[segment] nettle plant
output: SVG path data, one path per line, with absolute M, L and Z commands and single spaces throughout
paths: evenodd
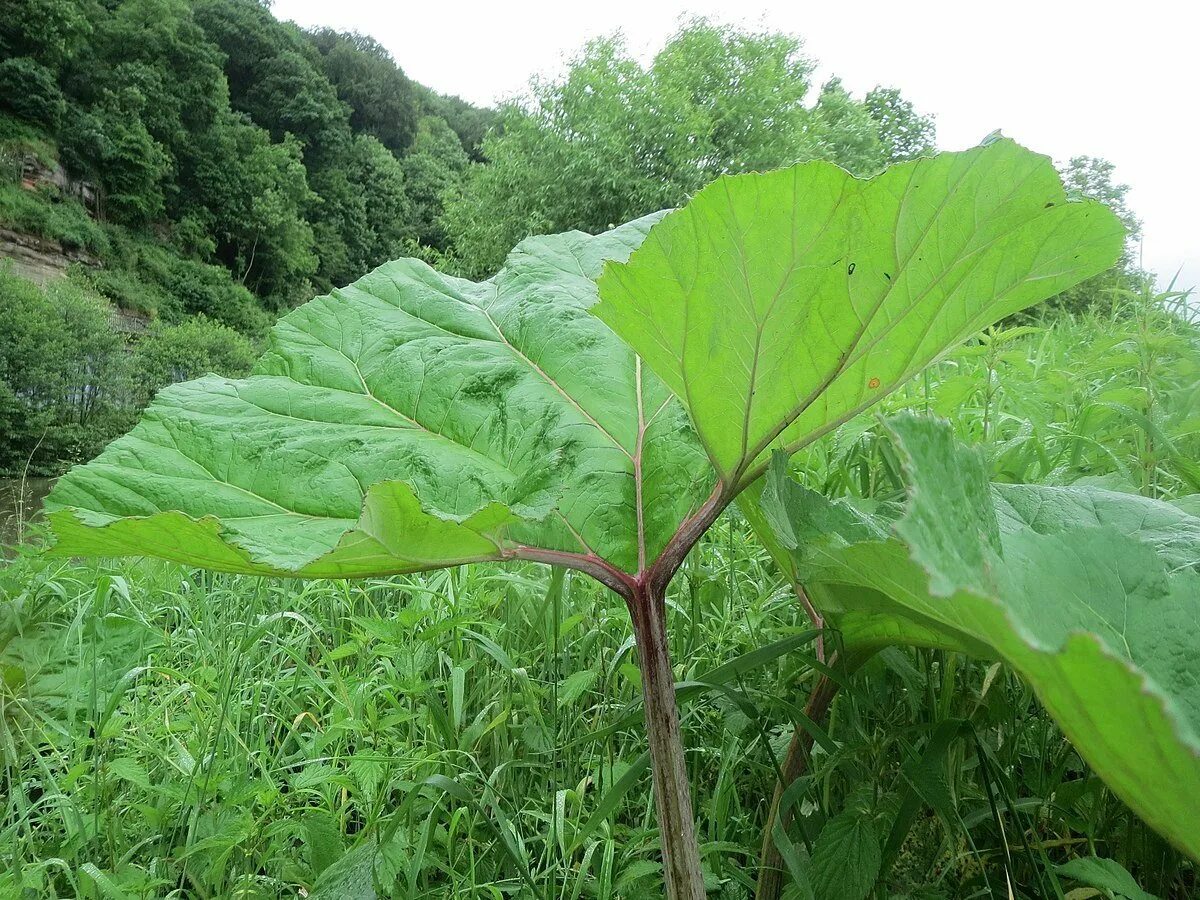
M 59 554 L 150 555 L 222 571 L 307 578 L 375 577 L 485 561 L 531 560 L 585 572 L 625 599 L 636 639 L 668 896 L 689 899 L 705 895 L 667 643 L 665 595 L 685 556 L 733 500 L 768 471 L 774 454 L 792 454 L 859 414 L 973 333 L 1111 266 L 1122 251 L 1122 226 L 1102 204 L 1069 201 L 1051 161 L 1002 138 L 973 149 L 904 163 L 866 181 L 819 160 L 768 173 L 722 177 L 677 211 L 646 217 L 597 236 L 574 233 L 526 239 L 494 278 L 479 284 L 446 276 L 415 260 L 398 260 L 283 317 L 251 377 L 236 381 L 213 376 L 165 389 L 132 432 L 59 481 L 48 503 Z M 1067 728 L 1089 760 L 1106 759 L 1113 740 L 1127 742 L 1121 760 L 1142 752 L 1163 784 L 1195 783 L 1199 742 L 1182 716 L 1197 707 L 1155 692 L 1126 655 L 1104 656 L 1113 644 L 1068 639 L 1061 672 L 1052 647 L 1043 670 L 1018 666 L 1033 679 L 1060 720 L 1122 686 L 1146 718 L 1126 721 L 1119 735 Z M 1146 817 L 1193 850 L 1174 828 L 1185 816 L 1183 793 L 1140 794 L 1134 774 L 1098 766 L 1144 815 L 1161 801 L 1176 812 Z M 938 626 L 964 646 L 983 644 L 972 630 L 1005 626 L 1029 645 L 1025 628 L 994 611 L 999 589 L 969 594 L 994 620 Z M 1041 587 L 1087 600 L 1093 577 L 1082 563 Z M 922 535 L 921 558 L 954 559 L 956 533 Z M 928 497 L 928 518 L 948 528 L 962 515 L 955 496 Z M 880 551 L 853 577 L 886 579 L 880 566 L 911 565 L 905 554 Z M 855 559 L 824 561 L 814 576 L 850 582 Z M 929 582 L 935 595 L 974 576 L 956 569 Z M 893 601 L 922 622 L 937 618 L 906 596 Z M 803 531 L 776 501 L 772 521 Z M 1154 586 L 1128 584 L 1130 604 Z M 1168 760 L 1154 749 L 1168 745 L 1179 752 Z M 957 610 L 958 593 L 937 602 Z M 973 560 L 986 575 L 992 558 Z M 777 477 L 772 498 L 786 495 Z

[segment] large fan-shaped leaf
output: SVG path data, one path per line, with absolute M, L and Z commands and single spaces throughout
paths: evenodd
M 445 276 L 412 259 L 387 264 L 349 287 L 311 302 L 281 320 L 253 376 L 236 381 L 212 377 L 164 390 L 136 430 L 60 481 L 48 502 L 61 553 L 148 554 L 234 571 L 327 576 L 379 575 L 544 550 L 542 559 L 603 561 L 612 569 L 641 572 L 669 546 L 686 549 L 753 473 L 745 471 L 774 439 L 796 447 L 867 405 L 975 329 L 1108 267 L 1120 252 L 1121 226 L 1097 203 L 1068 203 L 1051 162 L 1006 140 L 897 167 L 873 180 L 859 181 L 827 162 L 807 163 L 769 174 L 722 178 L 677 213 L 643 219 L 594 238 L 576 233 L 523 241 L 496 278 L 477 284 Z
M 443 276 L 415 259 L 389 263 L 347 288 L 312 301 L 281 320 L 252 376 L 235 381 L 212 376 L 164 390 L 133 432 L 60 481 L 50 499 L 52 521 L 63 552 L 107 554 L 145 553 L 232 571 L 338 576 L 399 572 L 501 556 L 504 546 L 518 543 L 603 557 L 620 567 L 636 570 L 640 555 L 656 554 L 679 522 L 710 490 L 712 477 L 681 408 L 665 388 L 588 309 L 596 301 L 595 280 L 603 260 L 626 257 L 660 216 L 651 216 L 597 237 L 573 233 L 524 241 L 495 279 L 478 284 Z
M 655 229 L 629 262 L 606 266 L 597 314 L 624 338 L 683 401 L 717 470 L 725 480 L 747 483 L 759 475 L 770 446 L 795 450 L 868 407 L 967 336 L 1114 263 L 1123 242 L 1123 227 L 1103 205 L 1068 202 L 1051 161 L 1004 139 L 962 153 L 946 153 L 891 168 L 875 178 L 863 181 L 828 163 L 812 162 L 765 174 L 718 180 Z
M 826 588 L 827 615 L 845 627 L 849 643 L 939 639 L 947 644 L 1000 657 L 1029 680 L 1044 704 L 1089 763 L 1143 818 L 1193 857 L 1200 858 L 1200 653 L 1200 521 L 1166 503 L 1094 489 L 988 486 L 980 454 L 955 445 L 947 424 L 904 416 L 890 422 L 909 482 L 908 501 L 899 519 L 871 516 L 831 502 L 788 479 L 783 464 L 774 465 L 761 499 L 765 519 L 778 525 L 777 546 L 790 546 L 797 578 Z

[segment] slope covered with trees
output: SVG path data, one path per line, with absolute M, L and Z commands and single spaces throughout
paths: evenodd
M 114 4 L 38 0 L 13 4 L 0 25 L 2 104 L 26 128 L 7 122 L 10 153 L 25 129 L 37 129 L 56 145 L 68 171 L 100 186 L 100 217 L 135 232 L 152 232 L 185 259 L 223 266 L 268 309 L 284 308 L 400 254 L 428 228 L 411 210 L 405 188 L 405 168 L 429 166 L 428 154 L 447 154 L 446 166 L 459 168 L 474 145 L 416 142 L 426 116 L 473 139 L 488 114 L 440 97 L 409 80 L 381 46 L 364 37 L 324 32 L 309 34 L 275 19 L 267 8 L 250 0 L 135 0 Z
M 227 348 L 259 340 L 277 313 L 398 256 L 444 251 L 447 237 L 439 225 L 443 193 L 462 177 L 493 114 L 413 83 L 378 44 L 368 38 L 331 32 L 305 33 L 252 0 L 132 0 L 115 4 L 66 0 L 5 2 L 0 31 L 0 227 L 43 238 L 97 264 L 77 267 L 67 284 L 44 292 L 6 275 L 0 305 L 15 324 L 0 346 L 8 422 L 0 469 L 54 472 L 64 462 L 88 456 L 127 425 L 130 414 L 161 384 L 209 370 L 237 375 L 247 354 Z M 139 368 L 143 354 L 128 355 L 101 310 L 104 302 L 157 319 L 147 341 L 176 326 L 194 339 L 187 366 Z M 30 335 L 43 334 L 47 341 L 91 327 L 91 346 L 110 349 L 92 366 L 54 366 L 50 361 L 73 353 L 43 348 Z M 102 314 L 75 317 L 74 331 L 58 321 L 72 309 L 98 309 Z M 94 414 L 81 417 L 77 398 L 87 396 Z

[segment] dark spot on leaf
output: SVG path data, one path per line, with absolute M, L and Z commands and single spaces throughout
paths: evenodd
M 1050 201 L 1045 204 L 1044 208 L 1050 208 L 1055 206 L 1055 203 L 1052 201 Z
M 465 384 L 462 389 L 463 396 L 473 399 L 501 399 L 515 382 L 519 380 L 520 375 L 515 368 L 505 368 L 495 372 L 473 378 Z
M 853 275 L 856 267 L 856 264 L 853 262 L 851 262 L 848 267 L 848 275 Z
M 891 281 L 892 279 L 890 273 L 886 273 L 886 272 L 885 271 L 884 276 L 886 280 Z

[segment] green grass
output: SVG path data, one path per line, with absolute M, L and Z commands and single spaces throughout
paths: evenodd
M 377 842 L 393 897 L 643 898 L 659 895 L 656 836 L 627 614 L 621 602 L 584 579 L 531 566 L 483 567 L 361 583 L 302 583 L 219 576 L 151 562 L 81 564 L 37 558 L 28 549 L 0 573 L 0 897 L 293 897 L 325 880 L 327 897 L 357 896 L 335 880 Z M 842 690 L 799 796 L 791 840 L 801 849 L 829 816 L 860 808 L 895 845 L 877 897 L 1030 897 L 1085 897 L 1054 865 L 1092 854 L 1117 859 L 1160 898 L 1195 896 L 1196 872 L 1103 789 L 1020 682 L 998 666 L 933 651 L 888 651 Z M 1162 315 L 1149 297 L 1115 297 L 1118 312 L 991 334 L 939 365 L 888 403 L 950 415 L 963 436 L 985 446 L 996 478 L 1068 484 L 1083 479 L 1172 499 L 1200 493 L 1200 337 L 1194 328 Z M 719 524 L 687 562 L 671 597 L 671 633 L 679 680 L 721 680 L 721 688 L 687 692 L 682 715 L 705 861 L 714 897 L 749 898 L 761 832 L 779 761 L 816 673 L 807 619 L 735 513 Z M 897 487 L 890 450 L 870 417 L 852 423 L 799 459 L 809 481 L 833 493 L 893 497 Z
M 100 256 L 109 252 L 109 240 L 103 226 L 91 219 L 82 205 L 74 199 L 56 197 L 46 190 L 29 191 L 14 183 L 0 183 L 0 225 L 56 241 L 69 250 L 83 250 Z
M 51 165 L 58 160 L 58 152 L 54 140 L 38 127 L 5 113 L 0 113 L 0 159 L 7 157 L 14 161 L 27 154 L 32 155 L 44 165 Z M 20 176 L 18 170 L 13 176 L 13 180 Z

